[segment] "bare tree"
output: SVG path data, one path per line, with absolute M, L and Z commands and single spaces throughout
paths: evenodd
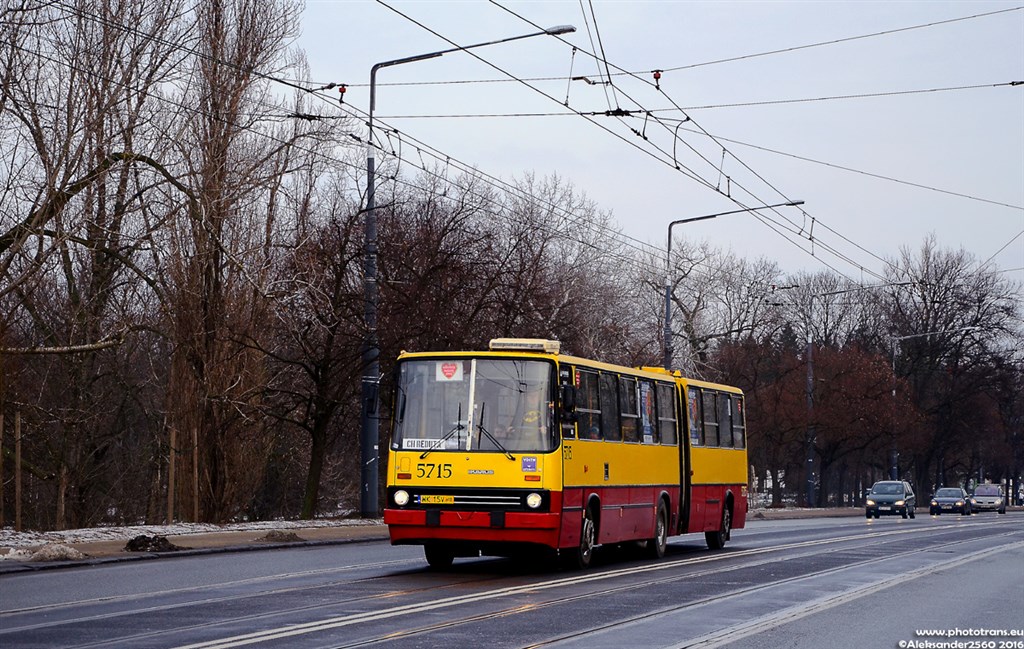
M 959 462 L 963 449 L 973 449 L 969 464 L 988 463 L 984 440 L 997 433 L 991 425 L 979 427 L 977 398 L 993 391 L 991 368 L 998 358 L 1008 358 L 1021 339 L 1021 286 L 1005 278 L 990 267 L 981 268 L 966 251 L 941 250 L 933 236 L 926 239 L 917 253 L 905 249 L 892 271 L 893 279 L 913 283 L 902 289 L 896 298 L 886 303 L 896 373 L 910 381 L 915 399 L 928 417 L 917 433 L 918 444 L 913 450 L 911 470 L 922 484 L 943 480 L 950 462 Z
M 40 389 L 32 405 L 39 452 L 35 459 L 52 467 L 55 484 L 55 526 L 92 522 L 109 514 L 132 515 L 125 502 L 113 509 L 95 495 L 112 492 L 129 465 L 120 450 L 130 447 L 148 457 L 146 438 L 124 440 L 125 429 L 152 432 L 128 414 L 145 377 L 136 376 L 120 344 L 128 331 L 139 326 L 147 315 L 137 307 L 146 300 L 152 281 L 139 258 L 149 230 L 139 208 L 154 186 L 166 181 L 166 169 L 145 153 L 154 89 L 168 78 L 170 53 L 178 36 L 171 17 L 181 8 L 173 3 L 94 1 L 70 5 L 26 4 L 2 25 L 5 44 L 3 51 L 2 135 L 13 147 L 3 162 L 12 180 L 0 198 L 13 226 L 0 233 L 0 297 L 13 329 L 27 351 L 50 353 L 26 365 L 25 378 L 38 377 Z
M 261 338 L 260 324 L 269 318 L 267 286 L 272 261 L 267 257 L 274 232 L 276 192 L 288 167 L 282 153 L 304 134 L 290 129 L 275 130 L 265 115 L 285 113 L 284 102 L 271 96 L 267 78 L 288 65 L 285 56 L 288 39 L 297 30 L 298 5 L 289 1 L 221 0 L 197 5 L 195 29 L 198 37 L 193 76 L 182 89 L 182 102 L 199 107 L 185 116 L 188 126 L 179 137 L 183 177 L 196 198 L 196 205 L 174 221 L 167 257 L 172 307 L 167 314 L 175 346 L 167 401 L 171 425 L 184 432 L 196 431 L 202 477 L 200 485 L 201 518 L 224 521 L 245 507 L 261 480 L 271 444 L 262 402 L 266 375 L 264 357 L 251 343 Z
M 682 241 L 673 247 L 673 258 L 670 269 L 673 327 L 680 321 L 682 333 L 672 335 L 683 340 L 685 357 L 676 361 L 687 373 L 701 375 L 711 371 L 709 360 L 716 346 L 726 341 L 750 337 L 757 338 L 769 335 L 774 325 L 773 315 L 772 287 L 778 284 L 780 273 L 777 264 L 765 259 L 747 260 L 717 249 L 706 243 L 695 245 Z

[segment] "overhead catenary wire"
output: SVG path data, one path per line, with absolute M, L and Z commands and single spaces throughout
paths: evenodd
M 1024 210 L 1024 206 L 1007 203 L 914 182 L 841 165 L 778 150 L 734 139 L 727 138 L 716 134 L 717 139 L 723 141 L 798 160 L 841 170 L 882 180 L 955 196 L 967 199 L 1018 210 Z M 698 132 L 690 129 L 683 129 L 694 133 Z
M 712 183 L 698 174 L 675 161 L 670 162 L 664 151 L 660 151 L 665 157 L 661 158 L 640 146 L 633 141 L 580 113 L 576 112 L 599 128 L 640 151 L 669 166 L 673 167 L 678 171 L 713 190 L 715 189 Z M 377 0 L 378 3 L 418 26 L 447 42 L 457 48 L 459 44 L 448 38 L 419 21 L 391 6 L 382 0 Z M 549 94 L 523 81 L 472 51 L 467 51 L 466 53 L 496 70 L 516 79 L 521 83 L 541 95 L 552 101 L 559 101 Z M 531 22 L 515 14 L 528 23 Z M 500 5 L 492 0 L 492 4 Z M 741 203 L 736 203 L 741 206 L 746 207 Z M 768 204 L 762 201 L 763 206 Z M 587 53 L 593 57 L 593 53 Z M 533 26 L 540 29 L 538 25 Z
M 751 212 L 752 216 L 757 220 L 766 225 L 771 220 L 775 224 L 769 227 L 770 229 L 781 236 L 799 249 L 810 255 L 836 272 L 852 281 L 853 280 L 833 266 L 826 263 L 814 253 L 813 247 L 816 242 L 807 236 L 808 242 L 812 247 L 810 251 L 806 250 L 799 244 L 782 234 L 779 228 L 786 228 L 780 222 L 774 221 L 766 214 L 762 214 Z M 878 274 L 862 265 L 843 255 L 830 246 L 819 241 L 817 244 L 831 254 L 857 268 L 863 273 L 867 273 L 879 279 L 885 279 L 882 275 Z M 632 144 L 652 157 L 672 166 L 679 170 L 680 166 L 677 160 L 673 159 L 671 163 L 667 162 L 667 153 L 652 143 L 645 136 L 644 141 L 648 143 L 666 157 L 662 158 L 653 155 L 649 152 L 633 143 Z M 528 24 L 533 26 L 539 28 L 534 22 L 514 11 L 504 6 L 496 0 L 490 0 L 491 3 Z M 386 6 L 407 19 L 437 36 L 441 38 L 446 38 L 440 34 L 412 18 L 400 12 L 389 6 L 382 0 L 377 0 L 379 4 Z M 792 200 L 752 169 L 748 165 L 743 165 L 747 169 L 778 194 L 788 201 Z M 690 176 L 696 175 L 701 183 L 714 191 L 721 194 L 717 187 L 708 180 L 701 177 L 692 170 L 688 170 Z M 713 169 L 717 169 L 717 165 L 695 150 L 688 142 L 682 141 L 685 145 Z M 656 87 L 685 117 L 689 118 L 690 116 L 680 109 L 677 103 L 672 100 L 662 88 Z M 802 231 L 795 227 L 790 221 L 791 233 L 798 237 L 802 237 Z M 757 200 L 761 205 L 767 205 L 768 201 L 758 198 L 754 194 L 743 188 L 749 195 Z M 714 137 L 694 121 L 694 125 L 698 127 L 704 135 L 714 141 Z M 550 99 L 551 97 L 542 91 L 529 84 L 525 83 L 524 84 Z M 726 196 L 742 207 L 747 207 L 731 196 Z M 477 56 L 478 60 L 480 60 L 497 69 L 497 67 Z M 655 85 L 644 79 L 636 79 L 649 85 Z M 782 214 L 775 209 L 775 213 L 779 215 L 781 219 L 787 219 Z M 730 155 L 742 164 L 742 161 L 730 152 Z M 667 126 L 661 123 L 657 118 L 655 122 L 660 124 L 668 130 Z M 717 143 L 721 149 L 728 149 L 720 143 Z M 641 104 L 630 98 L 638 107 Z M 615 68 L 621 70 L 617 65 Z M 556 37 L 565 42 L 562 38 Z M 883 263 L 888 263 L 883 260 Z
M 792 104 L 868 99 L 971 90 L 1024 86 L 1024 81 L 1005 82 L 906 90 L 801 98 L 738 102 L 722 104 L 710 104 L 629 111 L 624 111 L 633 116 L 640 114 L 658 115 L 658 113 L 717 109 L 728 108 Z M 459 114 L 414 114 L 384 115 L 384 119 L 472 118 L 523 117 L 567 117 L 578 116 L 577 112 L 559 111 L 559 112 Z M 607 115 L 609 111 L 579 111 L 583 114 L 595 116 Z
M 806 237 L 809 243 L 812 247 L 810 253 L 813 257 L 820 259 L 814 252 L 814 246 L 815 244 L 829 252 L 829 253 L 859 269 L 863 273 L 869 274 L 879 279 L 885 279 L 882 275 L 878 274 L 846 255 L 840 252 L 835 247 L 823 242 L 820 238 L 814 239 L 809 233 Z M 895 266 L 888 260 L 878 255 L 844 235 L 826 223 L 822 222 L 820 218 L 813 220 L 826 230 L 839 237 L 844 241 L 873 257 L 884 265 L 891 267 L 895 271 Z M 787 196 L 765 178 L 736 156 L 730 152 L 728 153 L 756 177 L 785 199 L 790 200 Z M 994 84 L 987 84 L 971 86 L 961 86 L 953 89 L 963 89 L 983 87 L 1018 86 L 1024 82 L 1017 81 Z M 698 124 L 694 122 L 695 126 L 700 129 L 699 133 L 709 138 L 721 147 L 723 154 L 729 150 L 720 143 L 716 137 L 705 130 Z M 496 0 L 491 0 L 491 3 L 501 8 L 507 12 L 519 18 L 528 24 L 532 24 L 531 21 L 515 12 L 502 5 Z M 652 83 L 644 79 L 637 79 L 640 81 L 652 85 L 674 104 L 675 104 L 663 89 L 656 82 Z M 755 213 L 751 213 L 754 217 L 767 225 L 766 219 L 766 215 Z M 683 121 L 693 121 L 691 117 L 682 109 L 676 103 L 676 109 L 683 113 L 685 118 Z M 934 92 L 941 89 L 928 89 L 916 91 L 907 91 L 907 93 L 928 92 Z M 878 96 L 889 96 L 901 94 L 899 91 L 892 93 L 874 93 Z M 956 22 L 962 19 L 957 19 L 949 21 L 941 21 L 937 23 L 930 23 L 921 27 L 950 22 Z M 635 113 L 643 113 L 646 117 L 651 115 L 652 111 L 643 111 L 639 110 Z M 710 166 L 714 167 L 713 163 L 708 159 L 701 156 Z M 995 13 L 1003 13 L 1003 10 L 998 12 L 991 12 L 983 15 L 992 15 Z M 799 236 L 802 235 L 802 227 L 800 231 L 795 233 Z M 790 220 L 780 213 L 779 216 L 784 219 Z M 756 199 L 763 203 L 767 203 L 762 199 Z M 904 30 L 890 30 L 890 32 L 902 31 Z M 840 272 L 830 265 L 828 267 Z M 1018 6 L 1015 10 L 1024 8 Z M 779 233 L 773 226 L 772 229 Z M 845 40 L 854 40 L 852 39 L 842 39 Z
M 983 263 L 981 264 L 981 268 L 984 268 L 988 266 L 996 256 L 997 256 L 1012 244 L 1018 239 L 1024 236 L 1024 229 L 1015 235 L 994 253 Z
M 602 64 L 604 65 L 603 76 L 607 81 L 603 86 L 607 99 L 609 87 L 611 90 L 611 100 L 609 100 L 609 109 L 618 108 L 618 99 L 616 95 L 616 89 L 614 85 L 611 81 L 611 73 L 600 32 L 597 17 L 594 8 L 592 0 L 587 0 L 589 7 L 589 11 L 593 22 L 594 32 L 597 39 L 598 48 L 594 48 L 595 53 L 600 51 L 600 57 L 598 60 L 599 71 Z M 583 9 L 582 0 L 580 0 L 581 10 L 586 20 L 586 10 Z M 588 24 L 588 34 L 589 32 L 589 22 Z
M 442 35 L 434 33 L 434 32 L 425 26 L 419 24 L 417 20 L 410 18 L 399 11 L 396 10 L 389 6 L 384 2 L 380 2 L 380 3 L 404 17 L 406 17 L 413 21 L 413 23 L 418 25 L 424 29 L 433 33 L 440 38 L 448 42 L 455 47 L 460 46 L 456 42 L 449 39 L 444 38 Z M 487 64 L 491 67 L 496 68 L 494 69 L 499 70 L 505 74 L 509 74 L 483 58 L 474 52 L 468 51 L 466 53 L 473 56 Z M 819 259 L 819 262 L 840 274 L 843 274 L 839 269 L 826 263 Z M 362 111 L 353 106 L 346 104 L 346 110 L 362 113 Z M 610 131 L 608 131 L 617 137 L 624 140 L 633 145 L 636 145 L 632 141 L 626 140 L 620 136 Z M 751 206 L 746 206 L 739 202 L 734 200 L 735 203 L 741 207 L 745 208 Z M 550 99 L 555 99 L 548 94 L 542 92 L 544 95 Z M 445 159 L 451 159 L 451 156 L 444 155 Z M 427 146 L 421 140 L 420 145 Z M 704 182 L 710 185 L 710 182 L 705 180 Z M 649 247 L 649 245 L 644 242 L 643 246 L 644 245 Z M 601 128 L 605 128 L 606 131 L 607 129 L 601 125 Z M 493 180 L 497 180 L 496 178 L 492 177 Z M 623 234 L 617 234 L 621 236 Z M 639 241 L 638 239 L 633 241 Z M 632 237 L 629 238 L 632 239 Z M 663 253 L 664 256 L 664 250 Z
M 466 51 L 466 54 L 502 73 L 506 74 L 528 88 L 552 101 L 562 105 L 561 101 L 536 87 L 524 82 L 516 76 L 509 73 L 472 51 Z M 378 4 L 383 6 L 416 25 L 440 38 L 453 46 L 458 47 L 457 43 L 451 40 L 408 15 L 389 5 L 382 0 L 377 0 Z M 659 159 L 633 141 L 586 116 L 581 114 L 586 119 L 601 129 L 630 146 L 656 159 Z M 697 182 L 704 184 L 708 182 L 691 171 L 686 171 L 685 173 Z M 664 163 L 671 164 L 663 159 L 658 160 Z M 551 37 L 558 38 L 556 35 Z
M 927 25 L 915 26 L 911 28 L 905 28 L 879 33 L 876 35 L 895 33 L 912 29 L 917 29 L 950 23 L 956 21 L 1000 13 L 1004 13 L 1006 11 L 1024 9 L 1024 7 L 1016 7 L 1011 9 L 1001 10 L 959 18 L 955 18 L 948 20 L 936 21 Z M 820 223 L 826 229 L 842 237 L 843 240 L 853 245 L 862 251 L 877 259 L 887 265 L 891 266 L 892 264 L 878 255 L 872 253 L 858 244 L 856 244 L 846 236 L 840 233 L 826 224 Z M 845 260 L 856 267 L 859 267 L 862 272 L 867 272 L 882 279 L 882 275 L 873 272 L 849 258 L 840 254 L 834 249 L 824 246 L 831 254 L 835 254 L 840 258 Z M 785 194 L 780 191 L 759 174 L 736 157 L 732 155 L 740 164 L 747 168 L 766 184 L 774 189 L 782 197 L 788 199 Z M 530 20 L 506 7 L 496 0 L 489 0 L 494 4 L 505 10 L 507 12 L 519 18 L 528 24 L 532 24 Z M 713 140 L 720 144 L 724 153 L 727 148 L 723 145 L 711 134 L 694 122 L 695 126 L 700 129 L 700 133 L 709 137 Z M 671 99 L 664 89 L 655 84 L 651 84 L 647 80 L 637 79 L 650 85 L 654 85 L 655 89 L 663 93 L 667 98 Z M 687 121 L 693 121 L 684 111 L 680 110 L 678 104 L 672 101 L 675 105 L 676 109 L 683 113 Z M 1020 85 L 1021 82 L 1009 82 L 1004 84 L 994 84 L 995 86 L 1002 85 L 1013 86 Z M 765 223 L 764 215 L 754 214 L 755 218 Z M 848 39 L 841 39 L 835 42 L 843 42 L 864 37 L 852 37 Z M 794 49 L 802 49 L 800 48 L 787 48 L 784 50 L 773 50 L 776 51 L 790 51 Z M 814 46 L 835 43 L 832 41 L 816 44 Z M 813 244 L 815 242 L 808 237 L 808 241 Z M 821 240 L 817 240 L 818 245 L 822 245 Z M 632 74 L 627 72 L 623 74 Z
M 931 191 L 942 193 L 967 199 L 1020 210 L 1024 210 L 1024 206 L 1007 203 L 919 183 L 812 158 L 722 136 L 714 135 L 717 140 L 848 172 Z M 404 114 L 379 116 L 382 120 L 407 119 L 463 119 L 488 118 L 578 117 L 576 112 L 562 111 L 560 112 L 445 114 Z M 989 89 L 998 87 L 1020 85 L 1021 81 L 995 84 L 988 84 L 888 93 L 875 93 L 790 101 L 822 101 L 837 99 L 875 97 L 955 90 L 976 89 Z M 686 111 L 704 108 L 711 108 L 731 106 L 750 106 L 763 105 L 767 102 L 752 102 L 746 103 L 697 107 L 682 107 Z M 291 115 L 306 119 L 337 119 L 339 116 L 325 115 Z M 677 111 L 673 109 L 652 109 L 650 113 Z M 582 114 L 597 116 L 605 114 L 605 112 L 591 111 Z M 696 134 L 702 134 L 694 129 L 682 129 L 688 132 Z M 670 121 L 678 121 L 683 124 L 690 119 L 676 120 L 661 118 Z

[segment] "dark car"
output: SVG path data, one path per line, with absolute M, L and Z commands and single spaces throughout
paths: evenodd
M 1001 514 L 1005 514 L 1006 510 L 1006 501 L 1003 495 L 1001 486 L 994 484 L 983 484 L 976 487 L 973 494 L 970 499 L 972 511 L 996 511 Z
M 904 481 L 879 481 L 874 484 L 867 496 L 866 505 L 866 518 L 877 518 L 881 515 L 900 515 L 904 518 L 915 518 L 916 497 L 910 484 Z
M 944 512 L 951 513 L 956 512 L 962 515 L 968 515 L 972 512 L 969 496 L 963 488 L 945 487 L 937 490 L 930 502 L 930 515 L 938 515 Z

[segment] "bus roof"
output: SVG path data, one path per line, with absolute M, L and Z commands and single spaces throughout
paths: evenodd
M 628 373 L 635 376 L 660 380 L 670 379 L 680 381 L 686 386 L 692 385 L 697 387 L 710 388 L 742 394 L 742 390 L 736 387 L 683 376 L 678 370 L 670 371 L 660 367 L 645 366 L 641 367 L 629 367 L 560 353 L 559 342 L 542 339 L 492 339 L 489 351 L 453 351 L 401 352 L 398 360 L 421 358 L 467 358 L 471 357 L 508 358 L 509 356 L 530 357 L 552 361 L 559 365 L 567 364 L 601 370 Z

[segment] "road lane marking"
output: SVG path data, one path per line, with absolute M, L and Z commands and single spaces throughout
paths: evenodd
M 403 605 L 383 610 L 353 614 L 298 624 L 179 646 L 175 649 L 227 649 L 341 628 L 361 623 L 385 620 L 395 617 L 447 608 L 470 602 L 478 602 L 531 592 L 546 590 L 665 570 L 726 559 L 744 558 L 772 552 L 890 536 L 902 535 L 927 531 L 922 528 L 908 528 L 875 532 L 833 539 L 821 539 L 748 550 L 734 551 L 678 561 L 663 562 L 639 567 L 635 566 L 601 573 L 560 578 L 537 584 L 529 584 L 492 590 L 470 595 L 451 597 L 424 603 Z
M 1024 541 L 1019 541 L 975 553 L 952 560 L 948 559 L 839 593 L 795 605 L 755 619 L 749 622 L 724 629 L 671 646 L 668 649 L 714 649 L 779 626 L 840 605 L 848 603 L 888 588 L 928 575 L 951 569 L 1001 553 L 1024 547 Z M 819 575 L 811 575 L 805 578 L 814 578 Z

